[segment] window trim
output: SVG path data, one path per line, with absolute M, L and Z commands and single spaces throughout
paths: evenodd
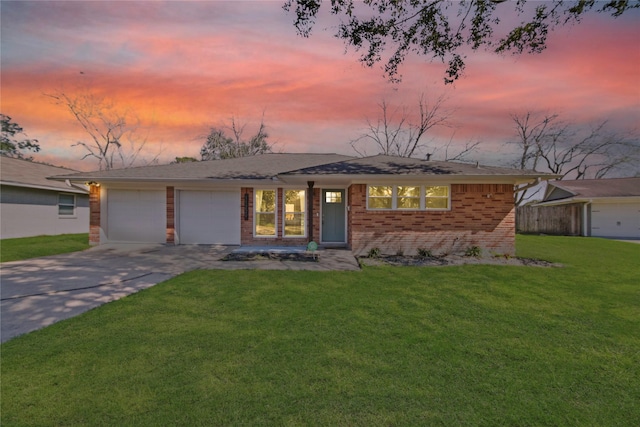
M 57 202 L 58 216 L 60 218 L 65 218 L 72 219 L 77 218 L 77 195 L 72 193 L 58 193 L 58 204 Z M 73 205 L 66 203 L 61 203 L 60 196 L 69 196 L 73 197 Z M 72 206 L 74 210 L 69 214 L 62 214 L 59 209 L 63 206 L 67 207 Z
M 258 239 L 263 238 L 270 239 L 277 238 L 278 234 L 278 188 L 254 188 L 253 195 L 253 237 Z M 256 228 L 257 222 L 257 218 L 259 213 L 272 213 L 270 212 L 262 212 L 257 211 L 257 195 L 258 191 L 273 191 L 275 195 L 274 212 L 273 210 L 274 218 L 274 234 L 268 235 L 263 235 L 257 234 L 257 230 Z
M 402 184 L 366 184 L 366 210 L 374 212 L 379 211 L 390 211 L 413 212 L 423 211 L 432 212 L 442 212 L 451 210 L 451 184 L 418 184 L 404 183 Z M 392 204 L 391 208 L 374 208 L 370 207 L 369 198 L 369 187 L 392 187 Z M 404 208 L 398 207 L 398 187 L 420 187 L 420 208 Z M 426 203 L 426 189 L 429 187 L 447 187 L 447 208 L 427 208 Z
M 282 190 L 283 194 L 282 201 L 283 218 L 282 231 L 282 237 L 291 238 L 299 238 L 303 239 L 307 237 L 308 214 L 307 210 L 307 189 L 303 188 L 283 188 Z M 286 217 L 287 213 L 286 202 L 286 191 L 294 191 L 298 192 L 300 191 L 304 192 L 302 203 L 304 210 L 301 214 L 303 215 L 303 235 L 292 235 L 286 234 Z M 295 212 L 290 212 L 295 215 Z

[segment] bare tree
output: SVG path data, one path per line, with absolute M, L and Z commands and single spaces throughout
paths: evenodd
M 573 124 L 560 121 L 557 114 L 539 114 L 529 112 L 519 115 L 511 114 L 518 138 L 513 142 L 518 146 L 519 154 L 514 166 L 520 169 L 529 169 L 540 172 L 549 172 L 560 176 L 560 179 L 600 179 L 611 173 L 624 171 L 628 167 L 635 168 L 636 174 L 640 163 L 640 141 L 635 131 L 618 132 L 608 129 L 608 121 L 605 120 L 587 128 Z M 519 205 L 539 190 L 534 188 L 521 191 L 515 201 Z
M 451 137 L 448 143 L 441 147 L 436 147 L 433 152 L 435 153 L 442 149 L 444 150 L 444 155 L 443 157 L 445 161 L 462 161 L 466 160 L 466 156 L 474 152 L 479 146 L 481 142 L 477 140 L 473 141 L 473 140 L 465 142 L 463 147 L 458 146 L 454 141 L 455 131 Z
M 79 141 L 71 145 L 83 148 L 85 153 L 82 159 L 93 158 L 98 161 L 99 170 L 107 170 L 117 168 L 128 168 L 141 161 L 141 154 L 145 148 L 148 139 L 139 136 L 140 120 L 132 111 L 127 109 L 123 110 L 117 108 L 114 103 L 103 97 L 90 92 L 75 94 L 71 95 L 60 91 L 53 94 L 47 94 L 56 104 L 65 108 L 80 126 L 89 136 L 89 141 Z M 150 161 L 143 162 L 148 163 L 157 161 L 159 153 Z
M 440 151 L 444 152 L 444 160 L 461 160 L 478 147 L 479 142 L 467 142 L 463 148 L 457 147 L 453 140 L 454 132 L 448 143 L 439 146 L 430 144 L 426 139 L 429 133 L 439 127 L 454 127 L 450 119 L 455 111 L 446 107 L 447 98 L 443 94 L 434 101 L 429 103 L 424 93 L 419 97 L 417 112 L 404 106 L 391 108 L 384 98 L 379 105 L 382 115 L 375 122 L 367 118 L 367 129 L 361 136 L 349 142 L 356 153 L 364 157 L 369 152 L 375 150 L 378 154 L 393 155 L 403 157 L 430 157 Z
M 272 152 L 272 146 L 267 140 L 269 136 L 267 132 L 263 114 L 258 130 L 256 133 L 246 140 L 243 137 L 246 125 L 238 123 L 234 116 L 231 119 L 231 124 L 211 128 L 206 140 L 200 151 L 201 159 L 206 160 L 222 159 L 251 156 L 261 154 Z M 232 136 L 227 136 L 226 131 L 230 131 Z

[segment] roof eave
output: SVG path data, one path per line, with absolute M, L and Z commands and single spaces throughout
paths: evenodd
M 11 186 L 23 188 L 28 188 L 46 190 L 50 191 L 65 192 L 75 193 L 82 194 L 86 194 L 89 192 L 85 189 L 80 188 L 77 186 L 69 186 L 65 187 L 49 186 L 34 184 L 24 183 L 20 183 L 8 181 L 0 181 L 0 185 Z
M 104 177 L 100 178 L 83 176 L 83 177 L 63 177 L 50 177 L 49 179 L 60 181 L 68 180 L 72 182 L 87 184 L 95 182 L 101 184 L 119 184 L 142 183 L 147 183 L 186 184 L 190 183 L 201 184 L 234 184 L 239 186 L 246 185 L 263 185 L 266 183 L 277 182 L 281 181 L 276 177 L 252 178 L 165 178 L 133 177 L 129 178 L 117 177 Z
M 536 204 L 536 206 L 554 206 L 578 203 L 608 202 L 613 203 L 627 203 L 640 202 L 640 196 L 617 196 L 609 197 L 605 196 L 595 197 L 571 197 L 549 201 L 542 201 Z
M 449 183 L 464 183 L 473 182 L 493 184 L 519 184 L 528 183 L 539 178 L 544 179 L 553 179 L 554 176 L 550 177 L 535 175 L 483 175 L 447 174 L 434 175 L 416 174 L 398 175 L 400 174 L 331 174 L 323 175 L 301 174 L 288 174 L 278 176 L 282 181 L 288 183 L 305 183 L 309 181 L 313 181 L 318 183 L 335 184 L 367 184 L 373 182 L 412 182 L 423 181 Z

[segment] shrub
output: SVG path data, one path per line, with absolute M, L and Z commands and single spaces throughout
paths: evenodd
M 477 246 L 470 246 L 472 247 L 468 247 L 465 252 L 465 256 L 470 257 L 479 257 L 481 254 L 481 248 Z
M 377 258 L 380 256 L 381 252 L 379 248 L 376 247 L 369 250 L 368 253 L 367 257 L 370 258 Z
M 417 252 L 419 257 L 422 258 L 431 258 L 432 256 L 432 254 L 430 250 L 423 248 L 418 248 Z

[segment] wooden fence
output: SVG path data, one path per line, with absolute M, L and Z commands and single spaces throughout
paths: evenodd
M 529 233 L 576 236 L 581 234 L 581 205 L 577 204 L 568 205 L 539 207 L 531 206 L 521 206 L 516 209 L 516 230 L 520 233 Z

